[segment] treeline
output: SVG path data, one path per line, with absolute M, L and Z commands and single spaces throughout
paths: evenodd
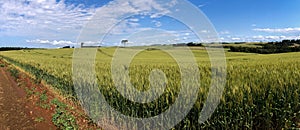
M 197 47 L 202 46 L 203 46 L 202 43 L 198 43 L 190 42 L 188 43 L 183 43 L 173 44 L 174 47 L 181 46 L 199 46 Z
M 33 48 L 29 48 L 15 47 L 2 47 L 1 46 L 0 51 L 7 51 L 20 50 L 29 50 Z
M 76 48 L 74 46 L 70 47 L 72 46 L 63 46 L 65 47 L 61 47 L 61 49 L 72 48 Z
M 278 53 L 295 52 L 300 52 L 300 40 L 282 40 L 284 41 L 276 42 L 271 42 L 264 44 L 256 44 L 261 46 L 255 47 L 237 46 L 231 46 L 230 49 L 231 52 L 244 52 L 251 53 L 268 54 Z

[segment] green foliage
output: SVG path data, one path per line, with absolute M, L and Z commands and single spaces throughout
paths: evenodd
M 36 88 L 33 88 L 31 89 L 26 87 L 25 89 L 27 96 L 28 97 L 32 96 L 35 92 L 35 90 L 34 89 Z
M 40 99 L 41 102 L 47 102 L 48 98 L 46 94 L 46 91 L 43 91 L 45 92 L 41 92 L 43 93 L 41 94 L 39 99 Z
M 50 102 L 56 106 L 55 112 L 52 116 L 52 121 L 59 129 L 72 130 L 76 129 L 78 128 L 75 117 L 69 112 L 68 113 L 67 108 L 66 104 L 65 104 L 61 102 L 57 99 L 54 99 Z
M 45 109 L 49 109 L 50 107 L 50 105 L 48 101 L 48 96 L 46 95 L 46 91 L 42 92 L 41 94 L 37 94 L 39 95 L 39 98 L 38 105 Z
M 61 102 L 56 98 L 52 100 L 51 103 L 52 104 L 58 107 L 66 108 L 67 106 L 67 105 Z
M 11 74 L 14 78 L 18 78 L 19 74 L 19 71 L 16 69 L 11 67 L 9 70 Z
M 43 122 L 45 119 L 42 117 L 38 117 L 33 120 L 36 122 Z

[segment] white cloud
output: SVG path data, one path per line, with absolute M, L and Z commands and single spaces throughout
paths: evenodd
M 44 40 L 37 39 L 35 40 L 26 40 L 27 43 L 43 44 L 45 44 L 59 46 L 74 45 L 75 45 L 77 44 L 71 41 L 59 40 L 61 41 L 53 40 L 54 41 Z
M 129 20 L 133 22 L 138 22 L 140 20 L 136 18 L 132 18 L 132 19 Z
M 162 1 L 158 0 L 114 0 L 103 6 L 98 8 L 91 7 L 87 8 L 82 5 L 69 5 L 65 4 L 64 0 L 56 1 L 58 0 L 2 0 L 0 3 L 0 35 L 5 36 L 18 37 L 26 37 L 31 42 L 53 44 L 57 45 L 62 44 L 56 39 L 64 39 L 60 41 L 76 41 L 78 34 L 80 34 L 82 28 L 92 24 L 97 24 L 94 26 L 90 26 L 91 28 L 90 32 L 81 32 L 87 35 L 91 34 L 95 30 L 102 30 L 91 36 L 96 38 L 87 40 L 81 39 L 79 40 L 95 42 L 99 40 L 99 36 L 102 33 L 107 33 L 107 27 L 100 26 L 102 25 L 113 26 L 121 20 L 122 16 L 126 16 L 128 14 L 134 14 L 149 15 L 153 18 L 157 18 L 171 12 L 167 9 L 177 4 L 177 0 Z M 139 28 L 139 19 L 132 18 L 125 23 L 121 23 L 113 29 L 116 34 L 129 33 L 135 30 L 139 31 L 143 29 Z M 161 26 L 161 23 L 157 22 L 156 26 Z M 31 40 L 33 39 L 48 39 L 46 40 Z M 96 20 L 93 22 L 89 23 L 91 20 Z M 72 42 L 65 42 L 68 43 Z
M 264 39 L 264 36 L 260 35 L 256 36 L 251 37 L 254 39 Z
M 263 41 L 261 42 L 279 41 L 288 39 L 289 40 L 296 39 L 300 39 L 300 36 L 293 36 L 277 35 L 257 35 L 253 36 L 230 36 L 222 37 L 220 38 L 222 42 L 259 42 Z
M 222 35 L 230 34 L 230 32 L 228 31 L 222 31 L 218 33 Z
M 289 40 L 296 39 L 300 39 L 300 36 L 289 36 L 279 35 L 281 36 L 276 35 L 272 36 L 273 35 L 261 36 L 263 35 L 259 35 L 257 36 L 253 36 L 252 39 L 254 41 L 274 41 Z
M 20 36 L 46 38 L 53 39 L 53 37 L 59 38 L 68 37 L 74 39 L 83 25 L 91 18 L 95 11 L 95 8 L 85 8 L 81 5 L 77 6 L 71 5 L 66 5 L 63 0 L 57 3 L 56 0 L 6 0 L 4 1 L 0 1 L 0 31 L 0 35 L 16 36 Z
M 114 35 L 120 35 L 134 33 L 142 30 L 146 27 L 141 27 L 139 23 L 135 22 L 137 20 L 123 20 L 133 16 L 134 15 L 148 15 L 152 18 L 158 18 L 171 12 L 168 7 L 173 6 L 177 3 L 177 0 L 170 0 L 166 1 L 154 0 L 116 0 L 110 2 L 102 7 L 98 8 L 91 22 L 87 24 L 87 25 L 80 38 L 79 41 L 96 41 L 105 37 L 108 33 Z M 156 22 L 156 27 L 160 27 L 162 23 Z
M 275 29 L 269 28 L 256 28 L 252 30 L 261 32 L 276 33 L 298 33 L 296 32 L 300 33 L 300 28 L 279 28 Z
M 157 27 L 161 27 L 162 25 L 162 23 L 160 22 L 156 22 L 155 25 Z
M 208 30 L 201 30 L 201 33 L 208 33 L 210 31 Z
M 241 38 L 233 37 L 235 38 L 231 38 L 231 40 L 236 41 L 241 40 Z
M 155 27 L 161 27 L 162 25 L 163 24 L 159 21 L 155 20 L 151 21 L 155 24 Z
M 200 8 L 201 8 L 207 5 L 205 4 L 201 4 L 197 6 Z
M 160 30 L 154 29 L 150 29 L 148 30 L 142 31 L 138 33 L 131 35 L 128 39 L 132 44 L 133 45 L 142 45 L 165 44 L 174 43 L 173 41 L 176 37 L 174 33 L 170 31 Z
M 281 40 L 286 37 L 284 36 L 267 36 L 257 35 L 259 36 L 254 36 L 252 37 L 254 41 L 274 41 Z

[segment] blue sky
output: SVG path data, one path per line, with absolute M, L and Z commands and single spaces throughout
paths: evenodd
M 167 16 L 163 16 L 170 10 L 165 9 L 163 4 L 171 5 L 175 7 L 177 0 L 166 0 L 162 4 L 162 0 L 117 0 L 113 1 L 109 0 L 6 0 L 0 2 L 0 46 L 44 47 L 60 47 L 66 45 L 77 46 L 77 41 L 91 20 L 98 19 L 103 20 L 96 28 L 100 30 L 103 25 L 113 21 L 117 21 L 117 17 L 111 15 L 117 16 L 121 13 L 133 13 L 154 10 L 164 12 L 161 16 L 153 14 L 136 14 L 126 19 L 115 25 L 105 37 L 101 43 L 108 46 L 113 45 L 119 45 L 120 39 L 129 39 L 132 44 L 140 44 L 142 40 L 144 44 L 163 43 L 188 42 L 195 42 L 202 41 L 186 26 L 177 20 Z M 282 0 L 187 0 L 204 13 L 214 26 L 219 35 L 220 40 L 226 42 L 278 41 L 284 39 L 300 39 L 300 0 L 290 0 L 286 1 Z M 93 35 L 89 32 L 84 34 L 91 36 L 93 40 L 87 40 L 85 44 L 99 44 L 100 40 L 96 31 Z M 190 16 L 187 13 L 186 17 L 194 18 L 198 21 L 197 16 Z

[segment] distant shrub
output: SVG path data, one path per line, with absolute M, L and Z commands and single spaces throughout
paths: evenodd
M 298 52 L 300 51 L 300 47 L 298 41 L 288 40 L 284 40 L 281 42 L 270 42 L 266 44 L 262 44 L 261 43 L 262 47 L 248 47 L 236 46 L 238 47 L 232 46 L 230 47 L 230 51 L 233 52 L 244 52 L 251 53 L 268 54 L 279 53 L 294 52 Z
M 146 50 L 148 51 L 159 50 L 158 48 L 147 48 Z

